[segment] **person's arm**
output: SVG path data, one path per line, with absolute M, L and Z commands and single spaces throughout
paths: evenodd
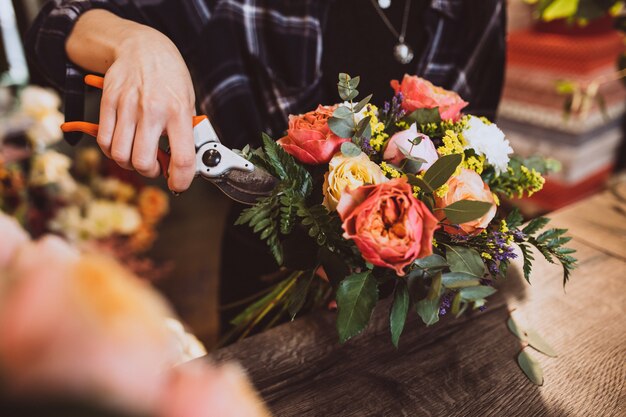
M 79 18 L 65 44 L 67 55 L 72 62 L 87 70 L 106 74 L 100 110 L 100 127 L 97 140 L 104 153 L 124 168 L 135 169 L 145 176 L 156 176 L 160 172 L 156 157 L 159 138 L 162 132 L 166 131 L 170 140 L 171 158 L 169 186 L 173 191 L 181 191 L 188 188 L 195 173 L 195 153 L 191 120 L 194 113 L 195 99 L 192 82 L 186 65 L 175 45 L 164 35 L 152 28 L 119 17 L 105 10 L 89 10 Z

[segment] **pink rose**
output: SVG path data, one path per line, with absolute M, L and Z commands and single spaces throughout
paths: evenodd
M 394 134 L 388 142 L 384 151 L 383 159 L 395 165 L 399 166 L 406 157 L 402 151 L 410 154 L 411 156 L 425 160 L 426 162 L 422 164 L 420 170 L 426 170 L 438 159 L 438 155 L 434 145 L 428 136 L 417 132 L 416 124 L 414 122 L 408 130 L 401 131 Z M 421 142 L 417 145 L 412 145 L 411 141 L 416 138 L 420 138 Z
M 328 163 L 334 154 L 339 151 L 341 144 L 351 140 L 348 138 L 340 138 L 331 131 L 328 125 L 328 120 L 332 115 L 337 106 L 324 106 L 320 105 L 316 110 L 300 115 L 290 115 L 287 135 L 277 141 L 283 148 L 287 152 L 303 163 L 314 165 Z
M 362 186 L 353 190 L 347 190 L 341 197 L 337 210 L 343 222 L 344 237 L 354 240 L 364 259 L 375 265 L 394 269 L 399 276 L 404 275 L 404 268 L 416 259 L 431 255 L 433 234 L 438 227 L 437 220 L 424 204 L 413 196 L 412 188 L 404 178 L 398 178 L 382 184 Z
M 496 205 L 492 194 L 488 186 L 475 171 L 463 168 L 460 174 L 449 179 L 447 183 L 449 189 L 445 196 L 435 198 L 435 204 L 437 208 L 444 208 L 451 204 L 461 200 L 465 200 L 482 201 L 492 203 L 492 206 L 486 214 L 479 218 L 456 226 L 444 225 L 444 230 L 449 233 L 453 234 L 474 235 L 479 233 L 486 228 L 496 213 Z M 436 210 L 436 216 L 442 221 L 446 215 L 442 210 Z M 444 220 L 444 223 L 450 223 Z
M 456 121 L 460 118 L 461 110 L 469 104 L 462 99 L 457 93 L 435 86 L 429 81 L 419 77 L 405 74 L 401 84 L 396 80 L 391 80 L 391 86 L 397 94 L 399 91 L 403 96 L 402 106 L 405 111 L 410 112 L 424 108 L 433 108 L 438 107 L 440 115 L 443 120 L 451 120 Z
M 28 236 L 15 219 L 1 212 L 0 213 L 0 236 L 2 236 L 2 242 L 0 245 L 0 270 L 8 265 L 17 252 L 18 248 L 29 240 Z

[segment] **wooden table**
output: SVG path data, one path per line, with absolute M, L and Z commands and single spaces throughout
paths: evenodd
M 621 199 L 608 191 L 552 214 L 553 226 L 569 228 L 574 239 L 571 246 L 578 250 L 579 265 L 565 291 L 562 287 L 561 268 L 538 259 L 529 286 L 521 277 L 519 263 L 510 268 L 509 276 L 489 302 L 487 311 L 457 319 L 447 319 L 428 329 L 415 319 L 408 323 L 397 350 L 390 343 L 387 323 L 388 311 L 385 305 L 377 306 L 372 324 L 365 333 L 343 345 L 337 343 L 333 312 L 325 312 L 299 319 L 215 352 L 218 360 L 238 360 L 247 370 L 255 385 L 276 416 L 565 416 L 626 416 L 626 182 L 622 181 L 615 188 Z M 521 345 L 504 324 L 514 308 L 516 318 L 541 334 L 559 353 L 558 359 L 533 354 L 544 368 L 545 386 L 535 386 L 526 379 L 514 361 Z

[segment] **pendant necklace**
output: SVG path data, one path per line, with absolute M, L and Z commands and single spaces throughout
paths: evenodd
M 402 25 L 400 33 L 395 29 L 383 11 L 380 5 L 381 1 L 371 0 L 371 2 L 377 12 L 387 27 L 396 38 L 397 38 L 398 42 L 394 47 L 393 52 L 395 59 L 402 64 L 408 64 L 414 59 L 414 52 L 405 42 L 405 38 L 407 27 L 410 8 L 411 0 L 405 0 L 405 7 Z M 382 2 L 384 6 L 387 3 Z

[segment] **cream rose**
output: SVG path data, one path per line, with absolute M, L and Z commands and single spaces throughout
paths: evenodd
M 378 165 L 370 160 L 365 153 L 361 153 L 357 156 L 353 157 L 348 157 L 339 152 L 333 157 L 329 163 L 329 171 L 326 173 L 323 187 L 324 199 L 323 204 L 331 211 L 335 210 L 343 192 L 355 189 L 363 185 L 370 184 L 379 184 L 387 181 L 387 179 Z

